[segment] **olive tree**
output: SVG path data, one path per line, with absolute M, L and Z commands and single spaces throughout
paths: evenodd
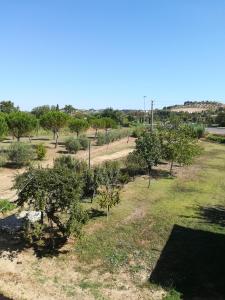
M 149 176 L 149 182 L 148 187 L 150 187 L 150 179 L 152 168 L 153 166 L 157 166 L 162 156 L 162 152 L 160 138 L 157 132 L 144 132 L 142 136 L 139 137 L 136 141 L 136 151 L 139 156 L 145 161 Z
M 78 137 L 80 133 L 86 131 L 89 127 L 89 125 L 87 121 L 83 119 L 73 118 L 72 118 L 69 123 L 69 128 L 71 131 L 72 132 L 76 132 L 77 136 Z
M 29 135 L 29 139 L 31 133 L 37 126 L 37 118 L 29 113 L 17 111 L 9 114 L 8 115 L 6 121 L 7 119 L 8 126 L 12 136 L 17 138 L 17 141 L 20 141 L 20 138 L 25 136 Z
M 40 125 L 44 128 L 53 132 L 53 138 L 55 141 L 55 148 L 57 148 L 58 144 L 59 133 L 60 129 L 61 129 L 66 126 L 67 122 L 68 122 L 68 118 L 67 114 L 64 113 L 57 110 L 53 110 L 46 113 L 41 117 L 40 121 Z

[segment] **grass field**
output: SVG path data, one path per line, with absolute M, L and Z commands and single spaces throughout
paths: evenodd
M 205 150 L 192 167 L 176 168 L 176 178 L 167 177 L 165 172 L 152 181 L 151 189 L 147 189 L 147 181 L 143 176 L 126 185 L 121 194 L 122 201 L 117 207 L 113 209 L 107 223 L 104 212 L 99 211 L 96 203 L 84 205 L 92 211 L 92 218 L 85 228 L 83 237 L 77 241 L 71 241 L 61 249 L 61 253 L 53 258 L 45 257 L 38 260 L 31 249 L 19 251 L 11 261 L 6 256 L 0 259 L 0 293 L 15 299 L 147 299 L 162 299 L 163 291 L 161 286 L 166 290 L 177 290 L 176 296 L 168 296 L 167 299 L 179 299 L 178 293 L 183 295 L 184 299 L 225 299 L 225 293 L 224 281 L 225 275 L 225 160 L 225 147 L 221 145 L 203 142 Z M 0 245 L 0 249 L 11 252 L 10 247 L 4 246 L 4 240 Z

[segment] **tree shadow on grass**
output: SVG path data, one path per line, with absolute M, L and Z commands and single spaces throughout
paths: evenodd
M 67 242 L 67 238 L 62 236 L 56 228 L 52 229 L 46 228 L 42 239 L 39 242 L 37 239 L 33 238 L 32 242 L 30 242 L 24 238 L 23 232 L 21 228 L 21 223 L 20 225 L 17 218 L 13 215 L 0 220 L 1 229 L 0 230 L 0 256 L 10 260 L 14 260 L 18 255 L 20 253 L 26 249 L 33 249 L 35 254 L 38 258 L 58 256 L 60 254 L 64 254 L 69 252 L 61 249 L 65 244 Z M 14 227 L 14 230 L 10 229 Z
M 106 213 L 104 211 L 92 208 L 89 210 L 88 211 L 88 215 L 90 219 L 96 219 L 100 217 L 105 217 L 106 215 Z
M 172 176 L 168 170 L 157 169 L 153 169 L 151 172 L 152 177 L 155 179 L 162 179 L 160 178 L 172 179 L 175 177 L 173 176 Z
M 174 225 L 168 240 L 154 269 L 150 277 L 150 282 L 158 284 L 169 289 L 174 288 L 183 295 L 182 299 L 187 300 L 195 299 L 202 300 L 219 300 L 225 299 L 225 286 L 224 282 L 225 274 L 225 235 L 221 234 L 187 228 L 178 225 Z
M 208 206 L 206 207 L 200 206 L 197 208 L 198 216 L 201 219 L 207 222 L 207 223 L 219 225 L 223 227 L 225 227 L 225 209 L 223 206 L 217 205 L 219 206 Z

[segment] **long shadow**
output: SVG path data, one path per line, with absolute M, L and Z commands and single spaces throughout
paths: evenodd
M 150 282 L 158 284 L 166 288 L 174 288 L 183 295 L 182 299 L 189 300 L 194 299 L 203 300 L 219 300 L 225 299 L 225 235 L 221 234 L 187 228 L 178 225 L 174 225 L 168 240 L 154 269 L 150 277 Z
M 1 294 L 0 295 L 0 300 L 13 300 L 10 298 L 6 297 Z

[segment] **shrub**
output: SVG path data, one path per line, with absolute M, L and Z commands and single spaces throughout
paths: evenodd
M 3 214 L 7 212 L 12 211 L 15 207 L 15 205 L 7 200 L 5 199 L 0 199 L 0 213 L 4 213 Z
M 24 166 L 29 164 L 31 160 L 34 160 L 35 158 L 35 152 L 32 146 L 28 144 L 17 142 L 19 143 L 12 143 L 9 148 L 8 155 L 8 159 L 13 163 L 18 166 Z
M 134 129 L 132 133 L 132 137 L 138 138 L 139 137 L 142 135 L 145 129 L 144 127 L 140 126 L 138 127 L 137 127 Z
M 131 130 L 127 129 L 115 129 L 117 130 L 112 130 L 105 133 L 106 134 L 100 133 L 98 133 L 97 136 L 97 144 L 98 146 L 111 143 L 112 142 L 116 141 L 129 136 L 131 134 Z
M 203 137 L 205 132 L 205 126 L 202 124 L 192 124 L 187 126 L 190 131 L 190 135 L 195 138 L 199 138 L 198 139 Z
M 225 136 L 213 134 L 208 134 L 206 138 L 207 138 L 207 140 L 219 143 L 225 143 Z
M 81 147 L 79 140 L 73 137 L 68 138 L 65 142 L 65 146 L 66 150 L 70 153 L 75 153 L 73 154 L 77 153 L 78 149 L 79 151 Z
M 87 149 L 89 145 L 89 141 L 87 137 L 85 136 L 81 136 L 79 139 L 80 144 L 82 149 L 85 150 Z
M 36 151 L 37 159 L 39 160 L 43 160 L 45 158 L 47 151 L 46 147 L 42 144 L 38 144 L 37 146 L 36 144 Z
M 60 157 L 59 157 L 55 159 L 54 164 L 54 168 L 67 168 L 76 172 L 77 173 L 81 173 L 87 171 L 88 167 L 87 163 L 85 161 L 76 159 L 69 155 L 65 155 Z
M 146 173 L 146 165 L 144 161 L 137 152 L 131 152 L 127 157 L 125 161 L 126 171 L 127 172 L 129 176 L 134 177 L 138 175 L 141 175 Z

